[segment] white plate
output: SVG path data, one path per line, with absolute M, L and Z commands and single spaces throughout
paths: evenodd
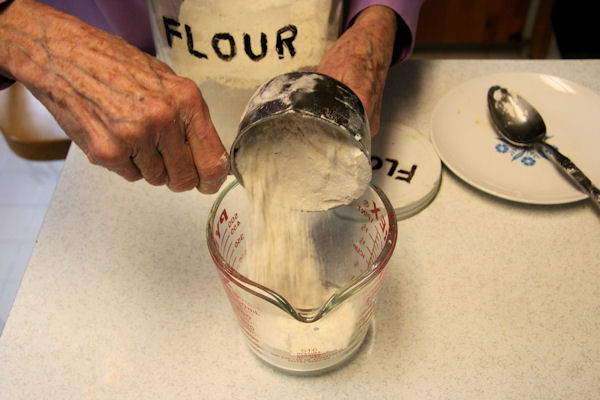
M 502 73 L 480 77 L 458 86 L 441 99 L 433 112 L 431 137 L 434 147 L 445 165 L 464 181 L 485 192 L 505 199 L 532 204 L 562 204 L 584 199 L 588 196 L 579 190 L 552 163 L 537 152 L 511 146 L 499 138 L 489 120 L 487 108 L 487 93 L 490 86 L 499 85 L 519 94 L 533 105 L 542 115 L 547 127 L 548 141 L 570 159 L 597 185 L 600 179 L 600 96 L 576 83 L 555 76 L 533 73 Z

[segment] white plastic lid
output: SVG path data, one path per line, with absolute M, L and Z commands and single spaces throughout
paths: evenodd
M 433 200 L 439 189 L 441 178 L 441 162 L 430 141 L 416 130 L 400 123 L 387 123 L 372 140 L 371 160 L 373 169 L 373 182 L 383 190 L 394 207 L 398 220 L 410 217 L 423 209 Z

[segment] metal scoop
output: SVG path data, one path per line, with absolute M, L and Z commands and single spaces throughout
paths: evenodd
M 499 134 L 512 145 L 519 147 L 539 147 L 546 153 L 550 154 L 550 159 L 581 189 L 587 193 L 596 206 L 600 209 L 600 191 L 573 162 L 544 140 L 546 136 L 546 126 L 539 112 L 529 103 L 519 95 L 511 93 L 506 89 L 499 86 L 493 86 L 489 89 L 487 97 L 489 113 L 494 126 Z
M 326 75 L 308 72 L 293 72 L 275 77 L 257 89 L 249 101 L 242 117 L 237 135 L 231 149 L 231 171 L 242 185 L 246 184 L 244 175 L 240 169 L 240 157 L 244 154 L 243 150 L 256 144 L 259 137 L 268 138 L 272 143 L 281 139 L 282 126 L 291 127 L 300 136 L 318 131 L 327 137 L 336 138 L 354 150 L 358 150 L 358 160 L 361 172 L 368 171 L 368 177 L 363 173 L 358 177 L 353 169 L 344 170 L 341 165 L 333 165 L 340 179 L 351 183 L 343 187 L 348 188 L 348 193 L 336 193 L 329 202 L 305 202 L 306 197 L 320 199 L 327 186 L 327 181 L 323 179 L 323 185 L 316 184 L 321 180 L 310 179 L 311 185 L 307 187 L 301 187 L 297 178 L 300 174 L 311 177 L 304 164 L 291 162 L 291 157 L 274 166 L 278 171 L 278 178 L 272 185 L 288 185 L 289 193 L 287 206 L 292 209 L 307 211 L 319 211 L 345 205 L 356 199 L 367 189 L 371 176 L 370 151 L 370 134 L 367 116 L 360 100 L 352 90 L 342 83 Z M 261 152 L 260 156 L 264 158 L 270 155 L 281 153 L 283 158 L 289 152 L 296 154 L 302 154 L 300 149 L 288 146 L 285 151 L 281 150 L 277 153 Z M 313 147 L 316 153 L 322 158 L 329 149 Z M 303 160 L 309 158 L 297 158 Z

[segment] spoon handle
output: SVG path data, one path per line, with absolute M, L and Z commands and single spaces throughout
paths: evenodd
M 598 208 L 600 208 L 600 191 L 580 169 L 567 157 L 562 154 L 555 148 L 547 143 L 543 141 L 541 143 L 547 152 L 552 156 L 551 160 L 555 162 L 581 189 L 588 193 L 589 197 Z

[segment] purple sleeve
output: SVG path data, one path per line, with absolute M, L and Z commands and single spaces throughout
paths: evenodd
M 397 64 L 409 56 L 414 47 L 416 31 L 420 8 L 424 0 L 347 0 L 347 12 L 346 27 L 349 26 L 360 11 L 372 5 L 384 5 L 394 10 L 404 24 L 399 23 L 394 52 L 393 64 Z
M 124 0 L 120 1 L 116 0 L 111 1 L 103 0 L 37 0 L 62 11 L 70 14 L 79 18 L 88 24 L 121 37 L 131 44 L 148 53 L 154 54 L 154 44 L 151 31 L 148 7 L 146 0 Z

